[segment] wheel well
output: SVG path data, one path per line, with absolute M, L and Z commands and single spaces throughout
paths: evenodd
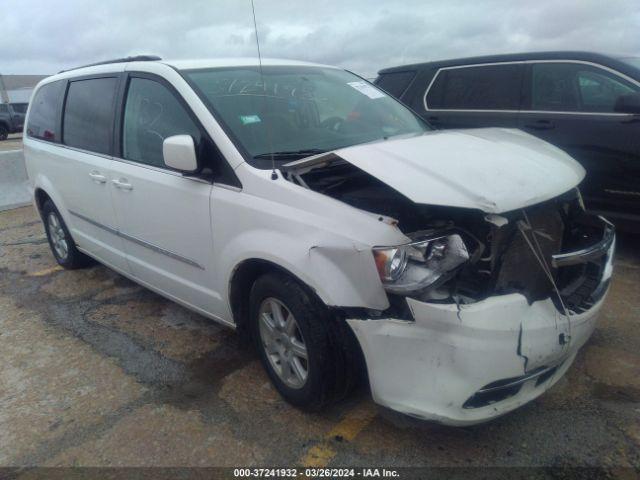
M 47 193 L 42 189 L 39 188 L 35 190 L 35 198 L 39 213 L 42 215 L 42 209 L 44 204 L 47 200 L 51 200 L 51 199 Z
M 270 272 L 280 272 L 298 281 L 313 295 L 317 297 L 315 290 L 310 287 L 296 276 L 286 269 L 276 264 L 266 260 L 260 259 L 248 259 L 240 263 L 235 269 L 230 282 L 229 291 L 229 297 L 233 318 L 236 324 L 237 330 L 241 335 L 248 338 L 249 332 L 249 301 L 251 289 L 256 280 L 261 276 Z

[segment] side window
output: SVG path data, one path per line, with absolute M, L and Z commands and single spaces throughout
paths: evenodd
M 579 95 L 576 80 L 576 64 L 564 63 L 541 63 L 532 65 L 531 99 L 532 98 L 531 106 L 532 110 L 553 111 L 575 111 L 579 110 Z
M 14 112 L 24 114 L 27 112 L 28 103 L 15 103 L 17 104 L 12 104 L 12 108 Z
M 158 82 L 152 80 L 140 78 L 132 78 L 129 85 L 124 115 L 122 143 L 124 158 L 130 160 L 159 167 L 164 167 L 163 152 L 163 143 L 164 139 L 171 136 L 184 134 L 192 136 L 197 148 L 201 143 L 201 134 L 200 130 L 174 95 L 164 86 Z
M 415 71 L 406 71 L 400 72 L 386 73 L 379 76 L 375 83 L 379 87 L 391 95 L 397 98 L 400 98 L 416 75 Z
M 9 113 L 8 108 L 9 107 L 5 104 L 0 104 L 0 113 Z
M 61 81 L 56 81 L 44 85 L 38 89 L 32 101 L 32 107 L 28 118 L 27 127 L 27 135 L 34 138 L 51 141 L 60 141 L 60 132 L 57 131 L 58 127 L 58 109 L 61 99 L 65 82 Z
M 111 153 L 111 143 L 114 113 L 114 100 L 118 78 L 108 77 L 74 81 L 70 82 L 64 110 L 63 129 L 63 144 L 98 153 L 107 154 Z
M 504 64 L 455 68 L 440 70 L 428 93 L 426 100 L 429 109 L 487 110 L 519 110 L 520 104 L 522 77 L 522 64 Z
M 580 65 L 577 71 L 578 88 L 579 88 L 581 103 L 581 110 L 585 112 L 599 112 L 610 113 L 614 112 L 614 107 L 617 100 L 620 96 L 632 94 L 640 91 L 639 87 L 629 82 L 614 74 L 601 69 Z

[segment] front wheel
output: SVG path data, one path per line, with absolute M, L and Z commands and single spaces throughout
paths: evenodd
M 0 141 L 6 140 L 8 137 L 9 132 L 6 126 L 2 125 L 0 125 Z
M 354 340 L 343 320 L 337 318 L 310 292 L 301 283 L 286 275 L 278 273 L 271 273 L 258 278 L 251 291 L 251 330 L 262 363 L 277 390 L 290 404 L 310 410 L 316 410 L 348 393 L 357 381 L 357 367 Z

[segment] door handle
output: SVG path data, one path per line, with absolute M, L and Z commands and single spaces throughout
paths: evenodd
M 90 173 L 89 174 L 90 177 L 94 182 L 102 184 L 106 183 L 107 179 L 106 176 L 103 175 L 96 171 L 94 171 Z
M 115 187 L 120 189 L 123 190 L 127 190 L 129 191 L 133 189 L 133 185 L 129 183 L 128 183 L 126 179 L 113 179 L 112 182 Z
M 528 123 L 524 125 L 526 129 L 527 128 L 537 130 L 546 130 L 555 128 L 555 124 L 554 122 L 549 120 L 542 119 L 536 121 L 532 123 Z

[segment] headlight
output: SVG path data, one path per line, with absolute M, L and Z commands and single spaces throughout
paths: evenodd
M 432 285 L 465 262 L 470 258 L 466 245 L 459 234 L 448 234 L 446 235 L 436 235 L 404 245 L 389 247 L 373 247 L 373 253 L 377 269 L 385 289 L 391 293 L 406 294 L 420 291 Z

